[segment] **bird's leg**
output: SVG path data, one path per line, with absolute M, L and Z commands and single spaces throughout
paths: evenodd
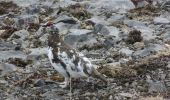
M 69 78 L 67 77 L 65 77 L 64 82 L 58 84 L 60 84 L 60 87 L 65 88 L 69 85 Z

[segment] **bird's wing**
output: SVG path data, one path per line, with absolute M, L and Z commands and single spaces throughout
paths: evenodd
M 60 50 L 61 48 L 57 49 L 55 49 L 53 50 L 54 60 L 56 63 L 60 63 L 63 67 L 64 69 L 69 71 L 70 70 L 79 72 L 80 70 L 78 66 L 78 63 L 80 59 L 78 59 L 80 58 L 76 56 L 76 52 L 73 50 L 69 50 L 65 48 L 65 51 L 62 47 L 63 50 Z

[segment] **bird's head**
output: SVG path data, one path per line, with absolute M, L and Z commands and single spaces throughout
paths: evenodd
M 59 29 L 57 27 L 56 28 L 52 22 L 48 22 L 45 24 L 41 26 L 45 28 L 44 29 L 45 33 L 48 33 L 48 46 L 52 47 L 53 45 L 53 47 L 56 46 L 58 45 L 56 44 L 60 44 L 63 40 L 62 34 L 61 36 L 59 33 Z
M 55 36 L 53 37 L 58 36 L 59 36 L 59 32 L 58 28 L 56 28 L 52 22 L 48 22 L 42 25 L 42 27 L 44 27 L 45 32 L 49 34 L 50 35 Z

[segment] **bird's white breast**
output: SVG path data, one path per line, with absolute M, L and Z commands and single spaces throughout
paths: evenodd
M 64 76 L 66 76 L 66 71 L 65 71 L 60 63 L 55 63 L 52 61 L 54 58 L 54 56 L 52 52 L 53 48 L 49 47 L 48 50 L 48 57 L 50 61 L 50 62 L 55 69 L 61 74 Z
M 64 62 L 65 66 L 66 64 L 66 69 L 64 69 L 62 65 L 59 63 L 57 63 L 53 62 L 54 57 L 53 52 L 52 53 L 53 48 L 49 47 L 48 51 L 48 55 L 50 62 L 55 69 L 61 74 L 64 76 L 68 75 L 67 74 L 67 71 L 70 75 L 70 76 L 75 78 L 80 77 L 86 77 L 89 75 L 85 74 L 86 73 L 82 70 L 84 69 L 84 65 L 81 63 L 86 62 L 85 66 L 89 68 L 87 69 L 91 69 L 92 66 L 91 63 L 88 58 L 84 57 L 85 56 L 80 53 L 77 54 L 80 59 L 78 63 L 78 65 L 75 65 L 73 61 L 75 60 L 75 56 L 77 56 L 73 54 L 73 57 L 72 58 L 68 57 L 68 56 L 67 52 L 63 51 L 61 52 L 58 48 L 58 51 L 55 56 L 57 56 L 57 58 L 63 62 Z

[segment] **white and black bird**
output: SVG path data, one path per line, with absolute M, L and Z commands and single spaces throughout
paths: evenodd
M 60 74 L 66 79 L 63 80 L 66 80 L 59 85 L 63 88 L 65 88 L 69 84 L 69 80 L 70 78 L 74 78 L 87 77 L 87 78 L 92 76 L 93 77 L 98 78 L 107 83 L 107 79 L 101 74 L 96 70 L 88 58 L 86 57 L 81 53 L 77 51 L 64 42 L 64 38 L 59 34 L 59 30 L 56 28 L 55 28 L 53 24 L 51 24 L 47 23 L 47 24 L 43 26 L 48 30 L 48 54 L 49 60 L 51 64 L 58 72 Z

